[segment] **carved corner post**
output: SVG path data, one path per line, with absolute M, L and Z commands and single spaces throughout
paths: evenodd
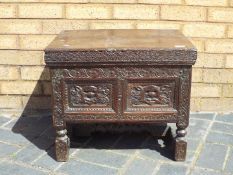
M 67 135 L 66 123 L 65 123 L 63 114 L 62 101 L 62 94 L 61 87 L 62 89 L 61 80 L 63 76 L 62 74 L 62 70 L 58 69 L 51 69 L 52 81 L 53 95 L 52 93 L 53 107 L 53 121 L 56 132 L 55 148 L 55 152 L 57 161 L 67 161 L 69 156 L 69 152 L 70 142 L 69 138 Z
M 185 140 L 185 136 L 187 133 L 186 128 L 188 127 L 189 123 L 189 118 L 190 102 L 191 82 L 191 67 L 186 67 L 181 70 L 180 85 L 181 89 L 180 90 L 179 107 L 178 120 L 176 124 L 177 127 L 175 141 L 175 154 L 174 159 L 177 161 L 184 161 L 186 156 L 187 146 L 187 141 Z

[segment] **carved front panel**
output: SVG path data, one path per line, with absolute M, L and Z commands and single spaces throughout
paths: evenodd
M 180 106 L 181 103 L 180 98 L 182 96 L 181 87 L 189 89 L 189 84 L 185 84 L 182 82 L 188 82 L 189 78 L 188 73 L 190 69 L 187 69 L 179 67 L 155 67 L 151 66 L 139 67 L 135 66 L 123 67 L 114 66 L 112 67 L 85 67 L 65 69 L 60 70 L 61 86 L 63 105 L 60 110 L 68 120 L 68 116 L 74 119 L 82 121 L 85 120 L 111 120 L 115 121 L 132 120 L 145 121 L 150 120 L 167 121 L 165 120 L 174 121 L 178 118 L 177 114 L 184 110 Z
M 166 81 L 158 79 L 154 79 L 144 80 L 139 79 L 137 80 L 128 80 L 128 83 L 126 83 L 125 87 L 127 95 L 126 94 L 127 98 L 125 100 L 125 112 L 141 112 L 145 111 L 149 112 L 168 111 L 176 111 L 175 107 L 176 105 L 176 98 L 175 93 L 176 87 L 176 83 L 175 79 L 173 80 L 166 80 Z
M 98 112 L 110 112 L 115 113 L 115 108 L 114 99 L 115 92 L 116 86 L 116 81 L 110 80 L 109 79 L 105 80 L 80 80 L 69 79 L 64 81 L 64 86 L 65 102 L 64 104 L 65 108 L 65 112 L 83 112 L 87 113 Z

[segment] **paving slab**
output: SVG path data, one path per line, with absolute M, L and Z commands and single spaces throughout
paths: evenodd
M 179 165 L 163 164 L 160 167 L 160 168 L 156 175 L 186 175 L 187 169 L 187 167 L 185 166 Z
M 152 175 L 152 174 L 154 171 L 158 163 L 157 161 L 153 161 L 146 159 L 141 159 L 137 158 L 133 160 L 127 167 L 123 174 L 126 175 Z
M 204 119 L 209 120 L 213 120 L 213 119 L 216 114 L 217 113 L 204 113 L 198 112 L 196 113 L 192 113 L 190 114 L 190 118 Z
M 48 173 L 35 169 L 28 167 L 26 167 L 15 164 L 7 162 L 1 162 L 0 167 L 0 174 L 3 175 L 44 175 L 48 174 Z
M 17 174 L 17 173 L 25 175 L 32 174 L 39 175 L 43 174 L 52 175 L 94 175 L 113 175 L 117 174 L 128 175 L 132 174 L 139 175 L 141 174 L 146 175 L 181 175 L 185 174 L 190 175 L 233 175 L 233 153 L 232 149 L 233 143 L 233 124 L 231 121 L 232 114 L 225 114 L 217 115 L 215 120 L 215 113 L 200 113 L 191 114 L 190 124 L 186 139 L 188 143 L 188 148 L 185 162 L 175 162 L 173 159 L 173 149 L 169 142 L 165 142 L 161 139 L 147 133 L 142 133 L 126 132 L 116 134 L 110 133 L 94 133 L 88 137 L 71 137 L 71 143 L 70 156 L 68 162 L 63 163 L 55 161 L 54 146 L 55 133 L 51 125 L 51 117 L 40 117 L 29 119 L 31 117 L 24 117 L 14 120 L 0 128 L 0 175 Z M 9 121 L 0 116 L 0 124 Z M 173 123 L 172 128 L 177 129 Z M 206 129 L 212 124 L 210 130 Z M 227 161 L 224 160 L 228 157 Z
M 215 120 L 218 121 L 220 121 L 228 123 L 233 123 L 233 113 L 229 113 L 227 114 L 219 114 L 217 115 Z
M 196 165 L 200 167 L 213 169 L 216 170 L 222 170 L 223 166 L 223 165 L 227 151 L 227 146 L 215 144 L 206 143 L 208 144 L 205 144 L 196 163 Z
M 68 174 L 71 175 L 105 175 L 116 175 L 118 171 L 118 169 L 114 169 L 102 166 L 100 166 L 93 164 L 83 162 L 79 161 L 70 161 L 65 164 L 58 169 L 59 172 L 63 172 Z
M 90 162 L 104 165 L 117 168 L 121 168 L 126 162 L 129 158 L 130 157 L 114 153 L 109 151 L 96 149 L 83 149 L 79 151 L 78 151 L 74 158 L 81 160 L 79 159 Z
M 232 134 L 222 133 L 221 133 L 210 131 L 207 136 L 206 140 L 207 142 L 216 143 L 229 145 L 233 145 L 233 132 Z
M 233 134 L 233 124 L 229 124 L 225 123 L 214 122 L 211 128 L 212 131 L 218 131 L 227 133 L 232 134 Z
M 233 147 L 230 151 L 228 159 L 226 163 L 226 165 L 224 171 L 225 172 L 233 174 Z
M 221 172 L 217 172 L 213 170 L 209 170 L 205 169 L 195 168 L 191 173 L 191 175 L 223 175 L 223 173 Z

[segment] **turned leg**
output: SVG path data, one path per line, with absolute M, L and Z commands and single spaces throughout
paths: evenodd
M 67 135 L 67 130 L 65 129 L 57 129 L 56 132 L 55 148 L 55 152 L 57 161 L 63 162 L 68 160 L 69 154 L 70 141 L 68 136 Z
M 186 133 L 187 133 L 185 129 L 180 129 L 182 128 L 177 127 L 175 141 L 175 160 L 178 161 L 184 161 L 186 156 L 187 146 L 187 142 L 185 141 L 185 137 Z

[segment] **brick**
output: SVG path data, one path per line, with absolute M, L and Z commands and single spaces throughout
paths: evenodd
M 219 22 L 233 22 L 233 17 L 232 19 L 233 13 L 233 8 L 209 8 L 208 13 L 208 21 Z
M 227 55 L 226 58 L 225 67 L 228 68 L 233 68 L 233 55 Z
M 42 23 L 40 21 L 28 20 L 11 20 L 7 19 L 9 20 L 0 20 L 0 27 L 1 25 L 0 32 L 2 34 L 40 34 L 42 31 Z
M 161 6 L 161 19 L 170 20 L 174 20 L 191 21 L 205 21 L 206 16 L 206 12 L 205 8 L 201 7 L 182 6 L 170 6 L 164 5 L 166 6 Z M 192 15 L 187 15 L 187 14 L 191 14 Z
M 204 6 L 227 6 L 228 4 L 227 0 L 194 0 L 196 1 L 190 0 L 185 0 L 185 2 L 187 5 L 191 5 Z
M 111 18 L 112 12 L 112 7 L 109 5 L 98 5 L 86 4 L 82 4 L 76 5 L 78 4 L 73 4 L 71 5 L 67 5 L 66 8 L 66 18 L 75 19 L 106 19 Z
M 0 4 L 0 18 L 15 18 L 16 16 L 16 5 L 10 4 Z
M 148 5 L 115 5 L 113 11 L 113 18 L 116 19 L 158 19 L 159 17 L 159 8 L 158 6 Z
M 233 70 L 227 69 L 204 69 L 203 72 L 203 82 L 214 83 L 233 83 Z
M 54 39 L 55 35 L 20 35 L 19 41 L 20 43 L 20 47 L 21 49 L 36 50 L 44 50 L 53 39 Z
M 139 21 L 135 24 L 137 24 L 137 29 L 178 29 L 178 31 L 181 27 L 182 26 L 178 23 L 175 23 L 163 21 Z
M 204 41 L 200 39 L 195 39 L 191 38 L 190 40 L 195 47 L 196 47 L 199 52 L 203 52 L 204 50 Z
M 15 35 L 0 35 L 0 49 L 16 49 L 18 48 L 17 41 L 17 36 Z
M 51 95 L 52 93 L 52 89 L 51 82 L 47 82 L 43 81 L 42 83 L 43 93 L 45 95 Z
M 224 64 L 224 55 L 220 54 L 212 54 L 202 53 L 198 53 L 197 56 L 198 57 L 196 62 L 194 66 L 194 67 L 211 68 L 223 68 Z
M 217 85 L 211 84 L 194 84 L 192 85 L 191 96 L 194 97 L 220 97 L 221 95 L 221 87 Z
M 63 10 L 63 5 L 57 4 L 20 4 L 19 7 L 19 18 L 62 18 Z
M 207 40 L 205 43 L 205 51 L 211 53 L 233 53 L 233 39 L 220 39 L 218 40 Z
M 197 166 L 205 168 L 215 169 L 216 170 L 220 170 L 222 169 L 225 157 L 227 151 L 227 147 L 222 145 L 212 144 L 206 144 L 203 149 L 198 160 L 197 161 Z
M 63 3 L 61 2 L 68 3 L 86 3 L 90 1 L 88 0 L 56 0 L 56 1 L 56 3 Z M 53 2 L 54 4 L 55 1 L 53 0 L 38 0 L 36 1 L 43 2 Z
M 115 21 L 107 21 L 91 22 L 90 25 L 90 29 L 133 29 L 134 27 L 134 22 L 130 21 L 122 21 L 119 20 Z
M 0 80 L 15 80 L 19 79 L 20 76 L 18 67 L 2 66 L 0 66 Z
M 88 0 L 92 3 L 137 3 L 137 0 Z
M 227 35 L 229 38 L 233 38 L 233 25 L 231 25 L 228 27 L 228 31 Z
M 2 95 L 4 96 L 0 96 L 0 108 L 6 109 L 7 108 L 21 108 L 22 106 L 22 101 L 21 96 L 10 96 Z
M 53 0 L 1 0 L 1 2 L 53 2 L 54 4 L 55 1 Z M 85 3 L 89 1 L 87 0 L 56 0 L 56 1 L 56 3 L 60 3 L 65 2 L 66 3 L 73 2 L 76 3 L 74 2 L 79 3 Z
M 46 34 L 57 34 L 61 32 L 63 30 L 73 30 L 88 29 L 88 22 L 86 21 L 69 20 L 68 20 L 47 20 L 43 21 L 43 33 Z
M 138 3 L 151 4 L 182 4 L 182 0 L 138 0 Z
M 203 73 L 202 69 L 197 68 L 193 68 L 192 77 L 192 82 L 202 82 L 203 80 L 202 81 L 203 77 Z
M 193 111 L 200 111 L 200 98 L 193 98 L 192 96 L 190 103 L 190 110 Z
M 201 101 L 201 108 L 199 108 L 203 111 L 209 111 L 214 112 L 212 111 L 221 112 L 232 111 L 233 107 L 233 98 L 202 98 Z
M 12 65 L 40 65 L 42 64 L 43 56 L 43 52 L 37 51 L 30 51 L 6 50 L 0 50 L 0 64 L 5 65 L 3 64 Z
M 194 23 L 196 24 L 191 23 L 189 24 L 185 24 L 183 27 L 183 31 L 184 35 L 185 35 L 189 37 L 195 37 L 212 38 L 223 38 L 225 35 L 225 25 L 221 24 L 216 24 L 198 23 Z
M 50 109 L 51 107 L 51 101 L 50 97 L 45 97 L 41 96 L 37 97 L 26 96 L 22 97 L 23 105 L 24 108 L 29 109 Z
M 233 97 L 233 84 L 227 84 L 225 85 L 224 83 L 223 88 L 223 97 Z
M 28 67 L 24 66 L 26 67 L 21 67 L 21 78 L 24 80 L 48 80 L 50 79 L 49 70 L 46 68 L 39 66 L 26 66 Z
M 40 84 L 36 81 L 10 81 L 6 82 L 1 82 L 0 86 L 0 90 L 1 94 L 21 94 L 19 95 L 28 94 L 41 94 L 41 89 Z

